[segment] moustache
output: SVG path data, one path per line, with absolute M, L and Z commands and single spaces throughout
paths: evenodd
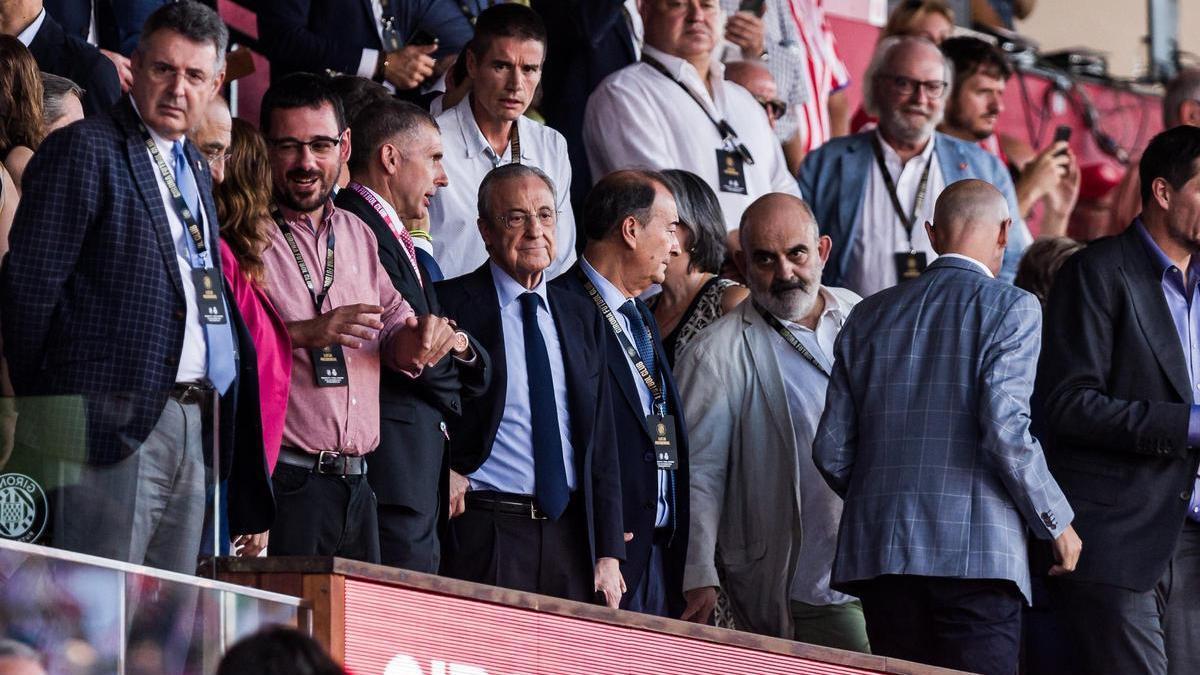
M 286 178 L 290 180 L 303 180 L 315 178 L 318 179 L 322 177 L 322 173 L 315 171 L 299 170 L 287 171 Z
M 775 281 L 770 285 L 769 290 L 772 295 L 777 296 L 789 292 L 797 290 L 808 293 L 811 284 L 804 279 L 789 281 Z

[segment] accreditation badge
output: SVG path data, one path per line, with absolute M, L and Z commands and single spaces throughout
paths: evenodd
M 678 469 L 678 447 L 676 437 L 676 427 L 673 415 L 662 416 L 655 414 L 651 414 L 646 419 L 647 427 L 653 440 L 656 464 L 658 469 L 673 470 Z
M 315 383 L 317 387 L 337 387 L 348 386 L 348 372 L 343 352 L 341 345 L 335 344 L 327 347 L 310 349 L 310 353 L 315 375 Z
M 222 296 L 223 288 L 214 269 L 208 268 L 193 268 L 192 277 L 201 321 L 207 325 L 215 325 L 224 324 L 228 321 Z
M 719 191 L 737 194 L 748 195 L 748 190 L 744 170 L 744 160 L 740 153 L 719 149 L 716 150 L 718 183 Z

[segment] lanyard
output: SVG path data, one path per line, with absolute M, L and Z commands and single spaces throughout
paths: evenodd
M 894 210 L 904 226 L 908 241 L 910 251 L 914 251 L 912 243 L 912 234 L 916 219 L 926 197 L 930 170 L 935 158 L 932 154 L 926 163 L 918 185 L 917 191 L 911 215 L 906 215 L 900 202 L 896 185 L 886 165 L 881 144 L 877 135 L 872 135 L 872 145 L 877 164 L 882 176 Z M 934 142 L 931 137 L 930 142 Z
M 703 111 L 721 135 L 723 140 L 740 155 L 747 164 L 754 164 L 754 160 L 748 148 L 739 141 L 737 133 L 726 120 L 715 117 L 704 100 L 683 82 L 675 77 L 662 63 L 650 56 L 643 53 L 642 61 L 673 81 L 689 95 Z
M 145 125 L 139 122 L 139 127 L 144 141 L 172 198 L 172 202 L 178 215 L 183 223 L 191 238 L 195 247 L 198 261 L 193 261 L 193 267 L 207 267 L 207 247 L 204 240 L 202 228 L 184 199 L 175 178 Z
M 752 304 L 770 327 L 774 330 L 805 359 L 827 378 L 831 375 L 820 362 L 799 340 L 796 336 L 775 317 L 756 302 Z
M 291 227 L 282 216 L 276 204 L 271 204 L 271 214 L 286 240 L 292 252 L 300 272 L 313 300 L 317 315 L 322 313 L 321 308 L 334 280 L 334 249 L 335 241 L 331 221 L 327 238 L 327 248 L 322 289 L 318 295 L 310 273 L 294 237 Z
M 423 282 L 414 251 L 409 249 L 412 245 L 411 236 L 406 230 L 396 225 L 375 195 L 367 188 L 358 182 L 350 182 L 347 187 L 365 200 L 376 212 L 385 223 L 394 236 L 403 246 L 407 257 L 416 274 L 419 285 L 423 286 Z M 408 235 L 408 242 L 404 240 Z
M 582 269 L 579 269 L 580 278 L 589 295 L 611 327 L 623 350 L 629 358 L 651 393 L 656 411 L 660 417 L 666 417 L 666 404 L 664 395 L 655 378 L 651 375 L 638 350 L 630 341 L 610 308 Z
M 511 163 L 521 164 L 521 148 L 518 128 L 519 124 L 519 119 L 513 121 L 510 131 L 510 147 Z

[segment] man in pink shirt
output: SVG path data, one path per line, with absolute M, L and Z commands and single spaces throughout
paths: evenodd
M 273 478 L 278 514 L 270 534 L 268 550 L 271 555 L 332 555 L 378 562 L 380 555 L 374 496 L 366 479 L 366 457 L 379 443 L 379 386 L 381 366 L 414 377 L 446 356 L 455 345 L 455 331 L 447 320 L 429 314 L 418 319 L 407 301 L 396 291 L 377 255 L 377 238 L 359 218 L 333 206 L 332 188 L 350 154 L 350 138 L 340 101 L 319 76 L 297 73 L 279 80 L 263 96 L 260 125 L 269 147 L 275 203 L 271 211 L 277 227 L 262 258 L 270 280 L 267 294 L 287 325 L 294 349 L 291 387 L 281 450 Z

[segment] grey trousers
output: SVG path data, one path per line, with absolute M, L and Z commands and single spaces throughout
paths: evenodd
M 202 441 L 203 424 L 201 406 L 168 399 L 161 415 L 148 437 L 134 453 L 114 464 L 96 465 L 60 460 L 56 465 L 61 488 L 53 506 L 53 546 L 91 555 L 188 574 L 195 574 L 204 518 L 206 471 Z

